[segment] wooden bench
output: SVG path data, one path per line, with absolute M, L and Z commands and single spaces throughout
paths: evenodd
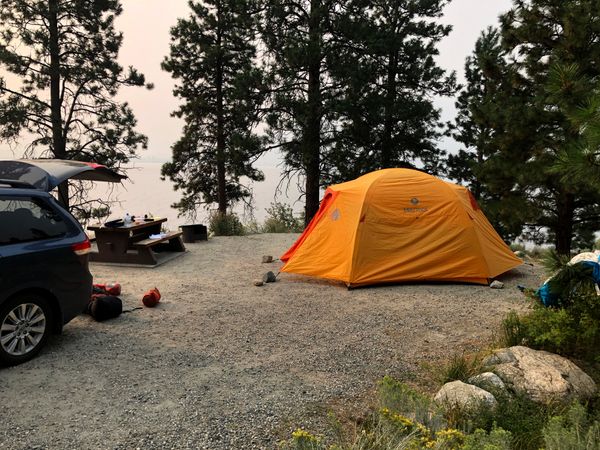
M 150 238 L 144 239 L 134 243 L 133 245 L 137 247 L 151 247 L 169 240 L 170 244 L 172 240 L 176 240 L 184 233 L 180 231 L 174 231 L 172 232 L 164 233 L 165 235 L 160 238 Z
M 149 238 L 138 241 L 132 244 L 138 251 L 138 258 L 143 264 L 156 265 L 158 261 L 152 249 L 152 247 L 159 245 L 161 250 L 176 252 L 185 252 L 185 247 L 181 238 L 182 232 L 180 231 L 174 231 L 172 232 L 164 233 L 164 236 L 159 238 Z

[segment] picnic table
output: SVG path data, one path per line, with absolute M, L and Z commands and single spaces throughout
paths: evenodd
M 97 252 L 90 253 L 90 261 L 147 265 L 153 266 L 158 263 L 156 251 L 184 252 L 185 248 L 181 238 L 182 231 L 161 233 L 161 226 L 168 219 L 160 218 L 133 222 L 127 225 L 110 227 L 100 224 L 88 226 L 88 230 L 94 231 L 97 248 Z

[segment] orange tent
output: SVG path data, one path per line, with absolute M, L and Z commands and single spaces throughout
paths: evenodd
M 487 284 L 489 280 L 523 263 L 501 239 L 478 206 L 472 194 L 465 188 L 418 171 L 407 169 L 384 169 L 367 174 L 355 180 L 331 186 L 327 190 L 317 213 L 299 238 L 281 258 L 285 263 L 281 271 L 308 275 L 343 281 L 350 287 L 371 284 L 423 280 L 465 282 Z

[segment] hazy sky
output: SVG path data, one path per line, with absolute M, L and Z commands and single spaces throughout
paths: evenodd
M 149 149 L 143 153 L 142 159 L 148 161 L 166 161 L 170 156 L 170 146 L 177 140 L 181 127 L 181 122 L 177 119 L 170 117 L 170 113 L 177 107 L 177 102 L 172 95 L 173 83 L 169 75 L 160 69 L 160 63 L 168 52 L 169 42 L 169 28 L 175 24 L 178 17 L 186 16 L 188 12 L 187 0 L 123 0 L 123 14 L 117 19 L 116 27 L 124 33 L 124 42 L 119 58 L 124 66 L 132 65 L 146 75 L 148 81 L 154 83 L 155 88 L 149 91 L 139 88 L 127 88 L 119 94 L 122 99 L 130 103 L 138 120 L 138 130 L 149 136 Z M 497 24 L 498 15 L 510 8 L 511 0 L 454 0 L 446 7 L 443 22 L 453 25 L 453 31 L 439 46 L 439 62 L 443 68 L 457 71 L 458 79 L 462 82 L 464 61 L 467 55 L 471 53 L 475 42 L 481 31 L 488 26 Z M 444 121 L 454 117 L 454 99 L 439 99 L 435 102 L 442 108 Z M 274 153 L 262 159 L 263 164 L 275 164 L 278 159 Z M 0 157 L 12 157 L 6 146 L 0 146 Z M 454 143 L 445 141 L 442 145 L 451 151 Z

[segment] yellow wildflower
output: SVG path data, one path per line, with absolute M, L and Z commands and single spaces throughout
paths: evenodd
M 465 439 L 465 435 L 457 429 L 453 429 L 449 429 L 441 430 L 436 433 L 436 438 L 440 441 L 448 445 L 450 449 L 457 449 L 461 447 Z
M 302 429 L 298 429 L 291 433 L 293 434 L 292 435 L 293 439 L 300 442 L 312 442 L 316 443 L 320 441 L 318 438 L 307 431 Z
M 429 436 L 430 434 L 430 433 L 429 429 L 422 424 L 421 423 L 417 423 L 416 426 L 418 432 L 423 436 Z

